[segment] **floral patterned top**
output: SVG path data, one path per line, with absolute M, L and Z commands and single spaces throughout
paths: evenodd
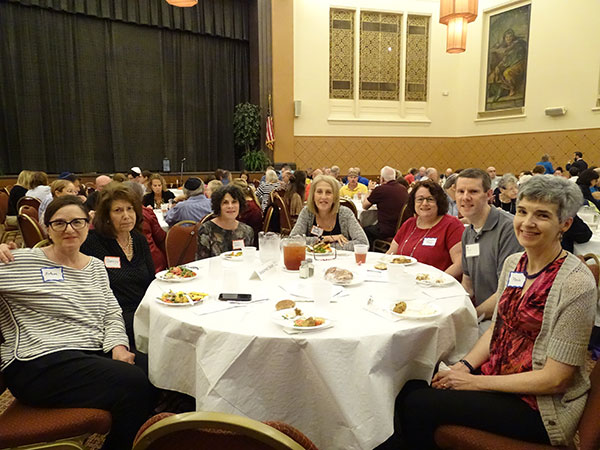
M 534 345 L 541 328 L 547 297 L 559 270 L 567 256 L 555 260 L 543 273 L 536 278 L 524 295 L 522 295 L 522 288 L 506 287 L 499 301 L 496 323 L 491 340 L 489 360 L 482 365 L 481 369 L 482 375 L 504 375 L 532 371 L 532 353 Z M 523 394 L 519 396 L 533 409 L 538 411 L 536 396 Z M 515 268 L 515 272 L 524 272 L 528 260 L 525 252 Z
M 239 221 L 238 226 L 235 230 L 226 230 L 217 225 L 213 221 L 209 220 L 202 225 L 198 231 L 198 246 L 196 255 L 196 259 L 202 259 L 220 255 L 221 253 L 234 250 L 232 242 L 243 238 L 245 246 L 251 246 L 254 242 L 254 232 L 251 227 Z

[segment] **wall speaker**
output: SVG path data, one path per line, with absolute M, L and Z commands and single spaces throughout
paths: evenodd
M 563 106 L 564 107 L 550 107 L 545 109 L 545 114 L 549 116 L 562 116 L 566 114 L 567 110 L 567 108 Z
M 294 116 L 296 117 L 300 117 L 301 113 L 302 102 L 300 100 L 296 100 L 295 102 L 294 100 Z

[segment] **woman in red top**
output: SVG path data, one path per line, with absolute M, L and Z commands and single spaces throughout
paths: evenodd
M 462 275 L 462 257 L 461 238 L 465 227 L 457 218 L 447 214 L 448 208 L 448 203 L 446 195 L 441 187 L 431 180 L 419 181 L 410 193 L 407 208 L 415 213 L 415 217 L 410 218 L 400 227 L 391 244 L 388 254 L 399 254 L 416 258 L 419 262 L 433 266 L 457 278 Z
M 261 208 L 257 198 L 254 192 L 247 182 L 240 178 L 233 180 L 233 184 L 239 187 L 243 192 L 246 203 L 246 209 L 239 215 L 238 220 L 252 227 L 254 231 L 254 239 L 255 245 L 258 241 L 258 234 L 262 229 L 263 221 L 263 217 Z

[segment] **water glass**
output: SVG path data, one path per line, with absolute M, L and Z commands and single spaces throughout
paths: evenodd
M 366 263 L 366 259 L 369 248 L 369 244 L 355 244 L 354 247 L 355 260 L 357 264 L 361 264 Z
M 330 303 L 332 295 L 332 287 L 331 283 L 323 279 L 314 279 L 312 289 L 313 287 L 313 297 L 316 310 L 322 311 L 327 309 Z

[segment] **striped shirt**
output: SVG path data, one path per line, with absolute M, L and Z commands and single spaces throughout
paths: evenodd
M 109 286 L 108 276 L 104 265 L 99 259 L 92 257 L 89 263 L 82 269 L 60 266 L 48 259 L 41 249 L 20 249 L 13 252 L 15 261 L 8 264 L 0 264 L 0 329 L 5 341 L 0 347 L 1 370 L 4 370 L 14 359 L 26 361 L 61 350 L 111 351 L 115 346 L 122 345 L 129 347 L 120 307 Z M 62 281 L 46 281 L 49 277 L 49 269 L 55 269 Z

